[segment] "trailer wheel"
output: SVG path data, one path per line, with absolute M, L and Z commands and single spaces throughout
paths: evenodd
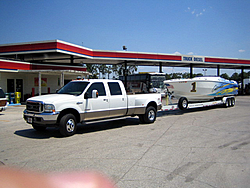
M 231 107 L 235 106 L 235 98 L 233 96 L 231 99 Z
M 188 102 L 187 98 L 183 97 L 181 97 L 178 102 L 178 105 L 179 109 L 184 110 L 188 108 Z
M 148 106 L 150 107 L 147 107 L 145 114 L 141 115 L 139 115 L 139 118 L 142 123 L 153 123 L 156 119 L 156 109 L 152 106 Z
M 60 132 L 63 136 L 71 136 L 75 134 L 77 126 L 77 124 L 75 116 L 72 114 L 65 114 L 60 120 L 59 124 L 59 128 Z
M 225 104 L 226 109 L 227 108 L 231 106 L 231 98 L 227 98 Z

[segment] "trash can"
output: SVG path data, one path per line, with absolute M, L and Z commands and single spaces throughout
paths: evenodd
M 6 97 L 8 102 L 10 103 L 8 104 L 13 104 L 15 99 L 15 94 L 13 93 L 6 93 Z
M 20 103 L 21 97 L 21 92 L 15 92 L 15 100 L 17 104 Z

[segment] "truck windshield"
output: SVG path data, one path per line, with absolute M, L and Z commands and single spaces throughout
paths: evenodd
M 84 90 L 89 83 L 90 82 L 81 82 L 78 81 L 74 82 L 70 82 L 60 89 L 57 93 L 60 94 L 65 94 L 76 95 L 80 95 Z

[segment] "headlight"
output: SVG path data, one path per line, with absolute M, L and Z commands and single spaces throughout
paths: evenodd
M 44 104 L 44 111 L 47 112 L 55 112 L 55 106 L 52 104 Z

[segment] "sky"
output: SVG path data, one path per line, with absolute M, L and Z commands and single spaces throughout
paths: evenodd
M 93 49 L 121 51 L 124 44 L 128 51 L 161 53 L 172 54 L 185 54 L 218 57 L 225 57 L 245 59 L 250 59 L 250 0 L 122 0 L 69 0 L 31 0 L 0 0 L 0 44 L 49 40 L 53 40 L 57 39 L 61 40 Z M 180 68 L 164 67 L 163 71 L 167 73 L 178 72 L 189 72 L 189 68 Z M 158 71 L 158 67 L 140 67 L 138 71 Z M 240 72 L 240 70 L 221 70 L 221 74 L 225 72 L 230 75 L 235 72 Z M 215 69 L 208 69 L 206 74 L 217 74 Z M 203 73 L 203 69 L 194 69 L 194 73 Z

